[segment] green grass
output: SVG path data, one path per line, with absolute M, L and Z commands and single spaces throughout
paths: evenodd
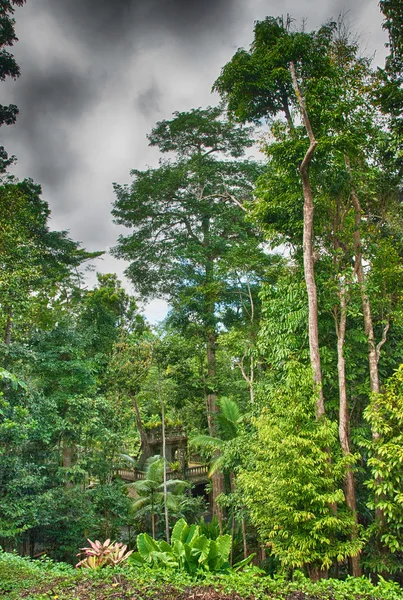
M 72 567 L 63 563 L 56 563 L 48 559 L 33 561 L 11 554 L 0 552 L 0 597 L 5 600 L 109 600 L 184 600 L 191 597 L 201 600 L 297 600 L 403 600 L 403 591 L 396 583 L 382 581 L 375 587 L 367 578 L 323 581 L 314 584 L 305 578 L 301 573 L 297 573 L 292 582 L 280 578 L 262 577 L 253 572 L 222 574 L 205 574 L 196 579 L 182 572 L 165 569 L 139 568 L 128 565 L 118 568 L 108 568 L 96 571 L 76 570 Z

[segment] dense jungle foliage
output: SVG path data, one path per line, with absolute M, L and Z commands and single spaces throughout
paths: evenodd
M 147 139 L 162 153 L 158 167 L 133 170 L 129 184 L 114 184 L 113 219 L 128 229 L 111 252 L 129 263 L 126 272 L 135 292 L 132 297 L 114 274 L 99 274 L 92 290 L 85 285 L 85 269 L 104 253 L 88 252 L 65 232 L 50 229 L 50 210 L 38 183 L 17 180 L 8 170 L 13 160 L 1 146 L 0 219 L 0 548 L 0 571 L 5 573 L 0 589 L 10 597 L 49 597 L 70 598 L 76 585 L 86 597 L 181 597 L 196 580 L 202 598 L 262 598 L 371 598 L 390 600 L 401 597 L 403 554 L 403 217 L 402 205 L 403 13 L 399 0 L 380 1 L 390 52 L 383 69 L 374 69 L 343 19 L 329 22 L 310 32 L 289 19 L 269 17 L 256 23 L 250 49 L 239 49 L 223 68 L 213 87 L 222 99 L 221 105 L 176 113 L 155 125 Z M 19 76 L 19 67 L 6 48 L 15 42 L 14 1 L 0 2 L 0 79 Z M 171 308 L 165 321 L 153 329 L 138 310 L 139 303 L 154 298 L 166 298 Z M 115 552 L 112 563 L 83 559 L 83 569 L 71 570 L 83 545 L 91 557 Z M 0 105 L 0 125 L 14 123 L 19 109 Z M 114 540 L 136 551 L 124 561 Z M 11 552 L 30 558 L 46 555 L 61 563 L 26 560 Z M 108 540 L 95 548 L 85 540 Z

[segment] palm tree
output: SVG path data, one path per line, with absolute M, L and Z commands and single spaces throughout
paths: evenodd
M 217 421 L 222 434 L 221 437 L 212 437 L 208 435 L 199 435 L 192 439 L 190 444 L 203 450 L 206 454 L 210 455 L 210 467 L 209 476 L 212 476 L 215 472 L 224 470 L 224 455 L 223 451 L 227 442 L 235 439 L 239 433 L 239 427 L 243 419 L 243 416 L 238 405 L 233 399 L 226 397 L 222 397 L 219 402 L 219 411 L 216 416 Z M 244 517 L 241 517 L 244 557 L 247 558 L 247 552 L 245 522 Z M 235 488 L 234 479 L 234 472 L 229 472 L 231 491 L 233 492 Z M 234 535 L 234 512 L 232 518 L 232 535 Z
M 129 485 L 136 490 L 138 496 L 133 505 L 133 509 L 144 514 L 151 514 L 151 521 L 152 537 L 155 538 L 156 528 L 156 514 L 161 511 L 164 504 L 164 460 L 158 455 L 150 457 L 146 462 L 145 467 L 145 478 L 137 481 Z M 178 510 L 179 498 L 186 488 L 189 487 L 189 483 L 182 480 L 168 480 L 166 483 L 166 491 L 165 504 L 167 509 L 173 511 Z
M 212 437 L 208 435 L 198 435 L 190 441 L 191 446 L 197 447 L 201 449 L 208 455 L 210 455 L 211 461 L 209 476 L 211 476 L 216 472 L 223 469 L 223 457 L 222 450 L 226 442 L 230 441 L 236 438 L 239 432 L 239 426 L 242 421 L 243 416 L 240 411 L 238 404 L 232 399 L 228 397 L 223 397 L 218 401 L 219 411 L 216 416 L 217 423 L 221 432 L 221 437 Z

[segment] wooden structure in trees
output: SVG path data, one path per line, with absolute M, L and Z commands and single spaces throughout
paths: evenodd
M 180 427 L 167 426 L 166 428 L 165 439 L 166 446 L 165 450 L 167 463 L 168 463 L 167 476 L 167 480 L 178 479 L 182 479 L 188 481 L 193 484 L 202 484 L 208 482 L 208 466 L 200 464 L 189 466 L 188 461 L 188 441 L 186 432 Z M 162 426 L 160 425 L 146 431 L 147 443 L 141 453 L 138 462 L 140 468 L 128 469 L 130 468 L 118 469 L 118 474 L 125 482 L 132 482 L 144 479 L 145 474 L 142 468 L 148 458 L 152 456 L 158 455 L 162 456 Z M 170 468 L 170 466 L 175 463 L 175 468 Z

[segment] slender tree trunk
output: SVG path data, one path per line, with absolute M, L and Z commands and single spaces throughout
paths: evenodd
M 380 388 L 378 368 L 378 363 L 376 347 L 371 310 L 369 297 L 367 291 L 365 276 L 363 266 L 361 244 L 361 235 L 360 231 L 361 223 L 361 208 L 359 200 L 354 190 L 351 195 L 355 212 L 354 250 L 355 252 L 355 270 L 360 289 L 363 310 L 364 328 L 367 339 L 368 349 L 368 357 L 370 381 L 370 388 L 372 393 L 380 393 Z
M 163 461 L 163 489 L 164 505 L 165 527 L 166 540 L 169 544 L 169 520 L 168 516 L 167 495 L 167 488 L 166 449 L 165 423 L 165 408 L 163 400 L 161 399 L 162 425 L 162 439 Z M 160 396 L 161 398 L 161 391 Z M 160 383 L 159 386 L 160 389 Z
M 246 527 L 245 520 L 243 517 L 241 520 L 241 526 L 243 545 L 243 554 L 245 560 L 248 556 L 247 540 L 246 535 Z
M 244 360 L 247 355 L 246 351 L 241 360 L 237 364 L 240 370 L 242 375 L 248 386 L 249 391 L 250 402 L 252 406 L 254 403 L 254 390 L 255 368 L 255 363 L 254 358 L 252 353 L 250 359 L 250 371 L 249 376 L 246 371 L 244 364 Z M 248 289 L 248 294 L 251 308 L 250 315 L 251 332 L 249 336 L 250 342 L 250 346 L 252 347 L 254 343 L 253 334 L 253 328 L 255 312 L 254 305 L 253 297 L 251 291 L 249 282 L 247 283 Z
M 296 74 L 294 63 L 290 63 L 290 71 L 294 90 L 298 100 L 303 120 L 310 142 L 309 147 L 299 168 L 301 176 L 304 200 L 303 215 L 303 255 L 304 271 L 308 300 L 308 319 L 309 335 L 310 357 L 313 373 L 314 384 L 317 391 L 316 416 L 318 420 L 325 415 L 324 399 L 322 385 L 322 377 L 319 347 L 318 314 L 317 293 L 314 269 L 313 231 L 314 207 L 309 174 L 309 166 L 317 144 L 306 109 L 305 100 L 300 90 Z
M 233 542 L 235 535 L 235 518 L 234 509 L 232 509 L 231 531 L 231 536 L 232 540 L 230 554 L 230 565 L 232 568 L 233 564 Z
M 211 437 L 216 437 L 216 432 L 215 417 L 218 411 L 216 400 L 216 394 L 213 388 L 216 374 L 216 333 L 212 331 L 207 334 L 207 362 L 208 388 L 207 402 L 208 404 L 208 419 L 209 433 Z M 222 532 L 223 520 L 223 511 L 221 507 L 217 502 L 217 497 L 225 491 L 223 474 L 217 470 L 212 476 L 212 494 L 213 514 L 216 515 L 220 529 Z
M 354 189 L 352 188 L 351 197 L 355 215 L 355 227 L 353 239 L 355 258 L 355 271 L 360 290 L 363 311 L 364 329 L 367 338 L 368 352 L 368 358 L 370 382 L 370 389 L 373 394 L 380 394 L 380 387 L 378 367 L 378 354 L 375 340 L 373 324 L 370 301 L 367 291 L 366 280 L 363 265 L 363 260 L 361 238 L 361 223 L 362 211 L 359 199 Z M 384 514 L 382 509 L 376 506 L 375 513 L 375 519 L 381 524 L 384 520 Z M 345 155 L 345 162 L 347 171 L 351 176 L 351 169 L 349 157 Z M 372 438 L 376 443 L 380 438 L 380 434 L 376 431 L 372 430 Z
M 154 508 L 152 506 L 151 518 L 152 534 L 152 538 L 155 539 L 156 535 L 155 518 Z
M 350 441 L 350 421 L 348 407 L 345 365 L 344 349 L 346 329 L 347 312 L 346 299 L 346 293 L 344 282 L 340 281 L 339 288 L 340 318 L 338 322 L 336 314 L 337 345 L 338 361 L 337 367 L 338 371 L 339 395 L 339 438 L 343 454 L 346 458 L 351 454 Z M 344 487 L 346 502 L 353 515 L 354 521 L 353 529 L 351 535 L 352 542 L 358 539 L 358 526 L 354 475 L 351 467 L 349 464 L 346 468 Z M 350 557 L 351 572 L 354 577 L 360 577 L 362 574 L 360 563 L 360 555 Z

